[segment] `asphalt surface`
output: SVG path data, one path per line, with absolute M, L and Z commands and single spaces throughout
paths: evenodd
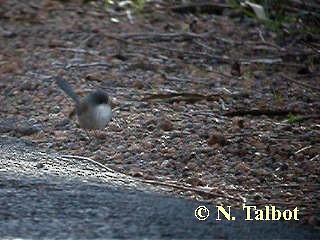
M 231 210 L 236 220 L 232 221 L 223 220 L 217 221 L 216 207 L 212 204 L 205 204 L 169 196 L 164 190 L 150 185 L 139 183 L 123 175 L 110 172 L 82 159 L 61 157 L 58 153 L 41 153 L 33 146 L 14 138 L 0 138 L 0 238 L 54 239 L 90 239 L 97 238 L 108 239 L 112 238 L 141 239 L 217 239 L 320 239 L 320 232 L 310 227 L 304 226 L 297 221 L 244 221 L 245 215 L 243 211 Z M 194 215 L 194 210 L 200 205 L 206 205 L 210 211 L 210 215 L 206 221 L 198 221 Z

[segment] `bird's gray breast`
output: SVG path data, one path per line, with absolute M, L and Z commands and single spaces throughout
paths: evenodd
M 104 129 L 108 123 L 111 119 L 112 115 L 112 111 L 110 105 L 106 104 L 100 104 L 92 109 L 88 109 L 88 111 L 83 112 L 78 116 L 79 120 L 80 127 L 87 129 Z

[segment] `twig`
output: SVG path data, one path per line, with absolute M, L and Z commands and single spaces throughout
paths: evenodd
M 164 73 L 164 78 L 171 81 L 191 82 L 193 83 L 210 84 L 211 84 L 212 78 L 213 77 L 201 78 L 193 78 L 183 77 L 169 76 L 165 74 Z M 231 76 L 224 73 L 223 73 L 216 71 L 211 71 L 218 74 L 224 77 L 225 77 L 229 78 L 233 76 Z M 221 90 L 223 90 L 231 94 L 231 92 L 225 88 Z
M 228 97 L 235 98 L 244 97 L 248 97 L 248 93 L 242 94 L 244 93 L 232 93 L 226 89 L 221 89 L 224 91 L 222 92 L 213 94 L 205 95 L 196 93 L 184 92 L 174 92 L 166 93 L 150 94 L 147 96 L 142 98 L 142 101 L 147 101 L 151 100 L 160 99 L 164 100 L 170 103 L 178 101 L 188 101 L 195 102 L 203 100 L 210 101 L 214 101 Z
M 296 205 L 303 206 L 301 205 L 309 206 L 309 204 L 315 204 L 317 203 L 316 200 L 309 200 L 303 201 L 303 200 L 298 202 L 296 201 L 286 202 L 282 202 L 278 201 L 268 200 L 267 202 L 263 201 L 259 201 L 258 204 L 267 205 L 272 204 L 283 205 L 281 204 L 285 205 L 289 205 L 298 206 Z
M 171 183 L 162 182 L 154 180 L 139 179 L 135 179 L 141 182 L 152 184 L 165 186 L 174 188 L 179 189 L 196 192 L 197 193 L 201 195 L 204 195 L 212 197 L 225 197 L 231 199 L 236 199 L 236 198 L 230 195 L 226 196 L 222 194 L 214 193 L 210 191 L 207 191 L 205 190 L 192 187 Z
M 86 43 L 94 37 L 95 37 L 95 34 L 92 34 L 86 38 L 80 43 L 79 48 L 83 47 Z
M 256 63 L 273 64 L 282 63 L 282 59 L 281 58 L 271 59 L 252 59 L 238 58 L 240 59 L 233 58 L 226 56 L 216 56 L 212 54 L 206 54 L 208 53 L 190 51 L 174 49 L 175 48 L 169 48 L 156 45 L 153 44 L 149 46 L 151 46 L 154 48 L 156 48 L 168 51 L 172 53 L 172 52 L 176 52 L 185 55 L 198 56 L 207 58 L 208 59 L 214 59 L 219 61 L 223 63 L 229 63 L 240 62 L 245 64 L 252 63 Z
M 280 58 L 270 59 L 266 59 L 263 58 L 259 59 L 239 59 L 239 61 L 245 64 L 255 63 L 270 64 L 275 64 L 282 63 L 282 59 Z
M 300 113 L 296 110 L 292 109 L 241 109 L 237 110 L 234 110 L 228 111 L 223 114 L 226 116 L 231 116 L 229 117 L 240 116 L 249 115 L 258 116 L 262 115 L 273 116 L 280 116 L 287 115 L 290 113 Z
M 117 35 L 118 37 L 127 39 L 129 38 L 138 40 L 141 39 L 148 39 L 152 38 L 167 39 L 172 40 L 172 38 L 188 37 L 193 38 L 206 38 L 214 33 L 214 31 L 210 31 L 202 34 L 198 34 L 191 32 L 187 32 L 169 33 L 165 33 L 151 32 L 131 33 L 119 34 Z
M 266 59 L 262 58 L 252 59 L 241 58 L 237 59 L 226 56 L 216 56 L 212 54 L 209 54 L 201 52 L 190 51 L 182 50 L 177 50 L 179 49 L 165 47 L 154 44 L 146 45 L 137 41 L 129 41 L 123 38 L 138 37 L 140 37 L 141 33 L 129 33 L 131 34 L 116 35 L 104 34 L 104 36 L 123 42 L 127 44 L 140 45 L 147 46 L 158 49 L 167 51 L 171 53 L 175 52 L 184 55 L 189 55 L 194 56 L 204 57 L 211 60 L 213 59 L 218 61 L 222 63 L 231 63 L 238 62 L 246 64 L 255 63 L 272 64 L 291 65 L 283 62 L 281 58 L 271 59 Z M 190 36 L 200 36 L 204 37 L 203 34 L 185 33 L 174 33 L 170 34 L 166 33 L 165 34 L 153 33 L 144 33 L 150 36 L 147 37 L 161 36 L 164 37 L 168 37 L 180 36 L 186 34 Z M 222 41 L 224 40 L 218 39 L 216 39 Z
M 123 40 L 128 39 L 140 40 L 149 39 L 171 40 L 174 38 L 184 38 L 188 39 L 193 38 L 201 38 L 199 39 L 208 38 L 212 38 L 218 41 L 223 42 L 230 44 L 241 44 L 230 39 L 220 38 L 216 36 L 215 35 L 215 30 L 213 30 L 200 34 L 189 32 L 168 33 L 150 32 L 133 33 L 117 34 L 104 34 L 104 36 L 116 39 L 118 40 L 121 39 Z
M 208 14 L 214 14 L 221 15 L 224 9 L 228 9 L 232 8 L 232 6 L 227 4 L 220 3 L 207 1 L 207 2 L 192 2 L 184 4 L 178 6 L 174 6 L 169 9 L 173 11 L 173 12 L 185 14 L 192 13 L 196 13 L 198 12 Z
M 97 51 L 87 50 L 83 49 L 71 48 L 64 48 L 58 47 L 57 49 L 61 50 L 62 51 L 66 51 L 78 53 L 87 53 L 93 55 L 97 55 L 100 53 Z
M 68 64 L 65 68 L 67 69 L 76 67 L 80 68 L 85 67 L 103 66 L 112 67 L 112 65 L 104 62 L 93 62 L 93 63 L 77 64 Z
M 313 114 L 309 115 L 305 115 L 301 116 L 301 115 L 295 117 L 293 121 L 296 122 L 301 122 L 306 120 L 315 119 L 320 119 L 320 114 Z
M 165 93 L 153 94 L 146 97 L 142 98 L 142 101 L 146 101 L 150 100 L 159 99 L 164 100 L 171 103 L 171 102 L 182 101 L 194 101 L 192 102 L 204 100 L 210 101 L 214 101 L 217 100 L 222 97 L 223 94 L 217 94 L 205 95 L 194 93 L 182 92 L 180 93 Z
M 265 44 L 266 45 L 259 44 L 261 45 L 256 44 L 250 48 L 253 50 L 261 50 L 266 51 L 279 52 L 279 49 L 275 48 L 276 47 L 271 47 Z
M 200 46 L 204 48 L 209 51 L 214 52 L 216 52 L 216 50 L 203 43 L 199 42 L 201 41 L 194 40 L 194 44 L 195 43 Z
M 302 191 L 306 190 L 305 189 L 305 188 L 310 187 L 316 187 L 319 185 L 317 184 L 312 184 L 308 183 L 304 184 L 292 183 L 286 183 L 284 184 L 273 184 L 272 183 L 272 188 L 283 187 L 297 187 L 301 188 Z M 270 185 L 260 185 L 262 186 L 257 186 L 253 188 L 260 189 L 270 189 L 271 187 Z
M 315 86 L 304 83 L 300 81 L 294 79 L 282 73 L 280 73 L 280 76 L 284 78 L 288 81 L 290 81 L 298 85 L 308 88 L 315 90 L 320 91 L 320 88 Z
M 93 164 L 105 169 L 110 172 L 115 173 L 119 173 L 112 169 L 107 167 L 106 165 L 105 167 L 105 165 L 93 160 L 93 159 L 81 156 L 69 155 L 63 155 L 60 157 L 68 159 L 76 159 L 88 161 L 88 162 L 93 163 Z
M 320 158 L 320 154 L 317 154 L 317 155 L 310 159 L 309 161 L 313 161 L 318 158 Z
M 307 146 L 299 150 L 294 153 L 295 155 L 306 150 L 311 148 L 312 146 L 313 145 L 308 145 L 310 146 Z

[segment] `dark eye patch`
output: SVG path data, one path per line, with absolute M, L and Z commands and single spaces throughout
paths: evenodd
M 109 100 L 108 94 L 105 92 L 101 90 L 99 90 L 95 91 L 92 95 L 92 98 L 94 101 L 95 102 L 98 104 L 105 104 L 103 103 L 107 104 Z

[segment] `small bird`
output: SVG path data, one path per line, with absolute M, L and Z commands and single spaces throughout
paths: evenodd
M 104 129 L 111 119 L 112 117 L 112 110 L 110 104 L 110 99 L 107 93 L 102 90 L 97 90 L 90 93 L 87 96 L 80 100 L 78 96 L 67 82 L 59 76 L 56 76 L 56 83 L 69 97 L 75 101 L 76 105 L 75 110 L 78 117 L 78 120 L 80 127 L 86 130 L 100 130 Z

